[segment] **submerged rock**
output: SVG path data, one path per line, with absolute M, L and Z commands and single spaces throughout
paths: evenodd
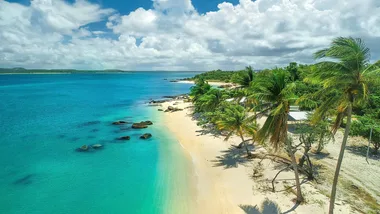
M 153 125 L 153 122 L 151 121 L 141 121 L 140 124 L 149 125 Z
M 148 133 L 143 134 L 141 137 L 140 135 L 140 139 L 148 139 L 152 137 L 152 134 Z
M 89 146 L 87 145 L 82 145 L 81 147 L 77 148 L 77 151 L 82 152 L 88 151 L 89 150 Z
M 95 149 L 99 149 L 103 147 L 103 145 L 101 144 L 94 144 L 90 146 Z
M 158 109 L 158 111 L 165 111 L 162 109 Z
M 130 140 L 130 136 L 124 136 L 119 138 L 117 139 L 119 140 Z
M 120 125 L 125 124 L 128 122 L 124 121 L 116 121 L 111 124 L 116 125 Z
M 139 123 L 134 123 L 132 126 L 133 129 L 143 129 L 148 127 L 148 125 Z

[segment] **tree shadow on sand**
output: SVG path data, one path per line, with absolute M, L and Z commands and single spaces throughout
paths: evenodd
M 367 149 L 367 145 L 349 145 L 351 146 L 346 146 L 346 149 L 350 151 L 352 153 L 359 156 L 363 156 L 364 159 L 366 157 Z M 374 155 L 374 151 L 373 147 L 371 147 L 369 153 L 369 159 L 376 160 L 380 160 L 380 153 L 376 155 L 375 153 Z
M 223 167 L 226 169 L 239 167 L 239 164 L 244 165 L 249 162 L 251 161 L 251 160 L 247 158 L 246 154 L 245 149 L 241 148 L 237 148 L 236 146 L 230 146 L 230 148 L 220 152 L 222 153 L 221 155 L 216 157 L 216 158 L 217 159 L 210 161 L 214 163 L 213 167 Z
M 240 208 L 247 214 L 279 214 L 281 213 L 280 209 L 276 203 L 268 199 L 266 199 L 261 205 L 261 209 L 258 208 L 256 204 L 256 206 L 246 205 L 239 205 Z

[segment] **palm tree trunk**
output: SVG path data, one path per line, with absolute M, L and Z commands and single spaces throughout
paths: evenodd
M 302 195 L 300 182 L 299 178 L 298 167 L 296 161 L 295 154 L 293 152 L 289 155 L 291 156 L 292 165 L 295 175 L 296 186 L 297 192 L 297 203 L 301 203 L 304 200 Z
M 248 149 L 248 145 L 247 142 L 245 142 L 243 135 L 243 134 L 240 130 L 239 133 L 242 140 L 242 144 L 243 142 L 248 156 L 251 156 L 251 154 Z
M 350 103 L 347 108 L 347 121 L 345 129 L 343 141 L 342 142 L 340 151 L 335 172 L 332 188 L 330 199 L 329 214 L 333 214 L 334 210 L 334 206 L 336 194 L 338 179 L 341 166 L 348 137 L 350 129 L 351 124 L 352 104 L 353 103 Z
M 323 143 L 324 133 L 322 133 L 321 132 L 320 137 L 317 150 L 316 152 L 317 154 L 321 152 L 323 148 Z

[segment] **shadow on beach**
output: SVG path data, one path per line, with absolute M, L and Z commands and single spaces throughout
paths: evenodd
M 367 145 L 348 145 L 350 146 L 346 146 L 346 149 L 352 153 L 356 155 L 366 157 L 367 149 Z M 374 152 L 374 150 L 371 146 L 369 153 L 368 158 L 374 160 L 380 160 L 380 153 L 376 155 L 376 154 L 372 153 Z
M 279 214 L 281 213 L 280 209 L 276 203 L 268 199 L 266 199 L 262 204 L 260 210 L 257 206 L 245 205 L 239 205 L 240 208 L 247 214 Z
M 220 152 L 222 153 L 221 155 L 216 157 L 216 158 L 217 159 L 210 161 L 214 163 L 213 167 L 223 167 L 226 169 L 239 167 L 239 164 L 244 165 L 252 160 L 248 159 L 247 160 L 245 149 L 243 148 L 238 148 L 234 146 L 230 146 L 230 148 Z

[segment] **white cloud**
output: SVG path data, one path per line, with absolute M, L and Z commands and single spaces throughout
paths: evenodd
M 371 49 L 374 60 L 380 58 L 380 48 L 377 43 L 380 39 L 380 2 L 376 0 L 349 1 L 345 0 L 242 0 L 235 6 L 229 3 L 219 4 L 217 11 L 200 14 L 196 11 L 190 0 L 152 0 L 153 9 L 140 8 L 127 14 L 118 14 L 116 10 L 102 7 L 84 0 L 78 0 L 71 4 L 61 0 L 34 0 L 27 6 L 0 0 L 0 65 L 11 67 L 16 66 L 46 68 L 74 68 L 89 69 L 115 68 L 137 70 L 183 70 L 238 69 L 248 65 L 258 68 L 281 66 L 293 61 L 304 63 L 313 63 L 312 52 L 327 46 L 333 37 L 342 36 L 363 37 Z M 93 30 L 87 24 L 106 21 L 103 30 Z

